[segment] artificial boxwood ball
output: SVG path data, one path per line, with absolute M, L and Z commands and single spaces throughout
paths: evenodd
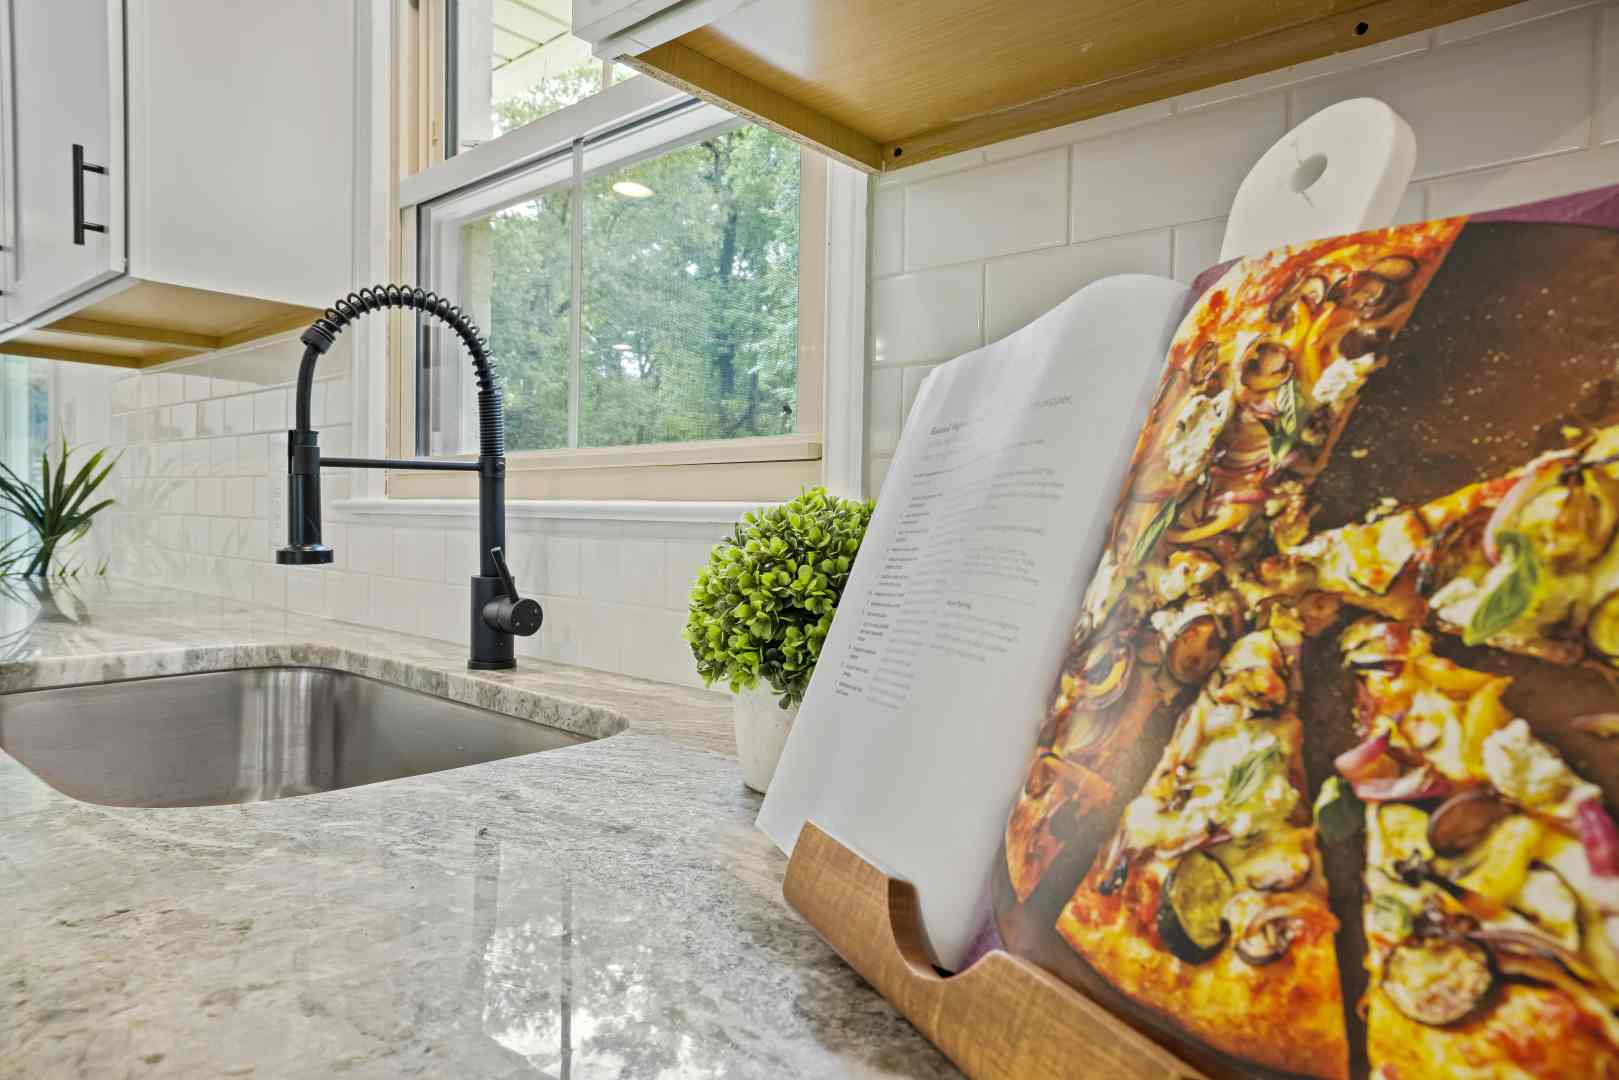
M 873 503 L 839 498 L 816 486 L 790 502 L 747 512 L 731 536 L 715 546 L 693 585 L 685 634 L 706 686 L 722 680 L 735 692 L 755 686 L 762 677 L 779 696 L 783 709 L 801 702 L 871 516 Z

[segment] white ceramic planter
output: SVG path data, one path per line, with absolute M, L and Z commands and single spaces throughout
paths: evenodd
M 733 695 L 733 713 L 738 757 L 745 785 L 751 789 L 762 794 L 767 790 L 780 758 L 792 723 L 797 713 L 797 706 L 784 711 L 778 704 L 779 696 L 762 680 L 757 687 Z

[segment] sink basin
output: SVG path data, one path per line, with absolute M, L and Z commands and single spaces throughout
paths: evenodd
M 58 791 L 81 801 L 112 806 L 165 807 L 246 803 L 334 790 L 558 748 L 586 741 L 582 736 L 346 673 L 323 669 L 287 667 L 172 676 L 0 694 L 0 746 Z

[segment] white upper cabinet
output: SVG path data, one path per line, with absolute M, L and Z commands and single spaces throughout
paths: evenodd
M 145 367 L 287 329 L 360 284 L 353 279 L 356 125 L 368 87 L 356 80 L 356 0 L 0 0 L 0 261 L 0 351 Z
M 321 308 L 356 286 L 351 277 L 355 143 L 355 19 L 351 0 L 129 0 L 131 217 L 142 228 L 131 231 L 130 270 L 137 277 Z
M 8 322 L 18 322 L 125 270 L 125 238 L 122 223 L 122 125 L 113 122 L 122 116 L 122 5 L 116 0 L 11 0 L 13 117 L 14 135 L 8 151 L 16 219 L 11 243 L 7 245 L 8 283 L 4 300 Z

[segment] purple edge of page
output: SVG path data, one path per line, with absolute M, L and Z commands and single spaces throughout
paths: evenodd
M 1474 223 L 1548 223 L 1582 225 L 1619 230 L 1619 183 L 1582 192 L 1471 215 L 1467 219 Z M 991 912 L 980 924 L 980 928 L 970 944 L 961 970 L 965 970 L 991 951 L 1005 948 Z M 1197 275 L 1188 296 L 1187 311 L 1229 268 L 1238 259 L 1231 259 L 1209 267 Z

